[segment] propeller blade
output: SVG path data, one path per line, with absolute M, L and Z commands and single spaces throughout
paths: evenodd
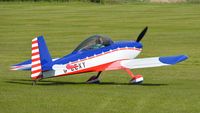
M 147 25 L 140 34 L 139 34 L 137 39 L 136 42 L 140 42 L 140 41 L 144 36 L 148 29 Z

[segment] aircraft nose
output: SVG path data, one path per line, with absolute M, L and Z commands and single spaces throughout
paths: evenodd
M 143 46 L 141 42 L 134 42 L 134 47 L 137 48 L 142 48 Z

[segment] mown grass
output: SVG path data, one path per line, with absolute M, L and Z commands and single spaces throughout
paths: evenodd
M 45 3 L 41 2 L 37 3 L 10 3 L 0 2 L 0 57 L 1 61 L 0 66 L 0 113 L 46 113 L 61 113 L 65 112 L 70 113 L 158 113 L 196 113 L 200 112 L 200 95 L 199 69 L 200 63 L 200 45 L 199 47 L 200 39 L 200 19 L 200 9 L 199 5 L 191 4 L 137 4 L 115 5 L 101 5 L 85 3 Z M 30 76 L 30 72 L 9 71 L 9 66 L 30 58 L 30 52 L 31 39 L 39 35 L 44 35 L 50 51 L 53 57 L 60 57 L 71 52 L 82 40 L 91 35 L 96 34 L 107 34 L 114 40 L 128 40 L 135 39 L 140 32 L 145 26 L 149 26 L 149 30 L 146 36 L 142 41 L 144 45 L 143 53 L 138 57 L 165 56 L 170 55 L 185 54 L 189 56 L 188 60 L 175 66 L 134 70 L 132 71 L 136 74 L 141 73 L 145 79 L 143 85 L 128 85 L 130 78 L 124 71 L 114 71 L 104 72 L 101 77 L 103 83 L 99 85 L 93 85 L 84 83 L 89 77 L 96 73 L 90 73 L 65 77 L 49 79 L 40 82 L 35 86 L 31 86 Z

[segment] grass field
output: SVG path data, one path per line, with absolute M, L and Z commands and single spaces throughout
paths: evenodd
M 0 113 L 199 113 L 200 111 L 200 32 L 200 9 L 199 5 L 191 4 L 142 4 L 106 5 L 100 5 L 85 3 L 42 3 L 44 2 L 34 3 L 29 2 L 21 3 L 8 3 L 0 2 L 0 57 L 1 61 L 0 66 Z M 96 34 L 107 34 L 114 40 L 128 40 L 135 39 L 140 32 L 145 26 L 149 26 L 149 30 L 146 36 L 142 41 L 144 46 L 143 52 L 139 57 L 165 56 L 170 55 L 185 54 L 189 56 L 188 60 L 175 66 L 132 70 L 135 74 L 139 73 L 143 75 L 145 80 L 142 85 L 128 85 L 130 78 L 124 71 L 112 71 L 104 72 L 101 77 L 102 84 L 98 85 L 93 85 L 84 83 L 89 77 L 96 73 L 89 73 L 72 76 L 49 79 L 40 82 L 35 86 L 31 86 L 30 76 L 30 72 L 14 71 L 9 71 L 9 66 L 30 58 L 30 53 L 31 39 L 39 35 L 44 35 L 50 51 L 53 57 L 60 57 L 71 52 L 82 40 L 91 35 Z

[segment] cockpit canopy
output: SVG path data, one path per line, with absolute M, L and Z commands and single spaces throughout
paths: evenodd
M 92 36 L 91 36 L 78 45 L 76 49 L 75 48 L 74 52 L 76 51 L 80 51 L 91 50 L 100 48 L 108 46 L 112 44 L 113 42 L 108 36 L 102 35 L 94 35 Z

